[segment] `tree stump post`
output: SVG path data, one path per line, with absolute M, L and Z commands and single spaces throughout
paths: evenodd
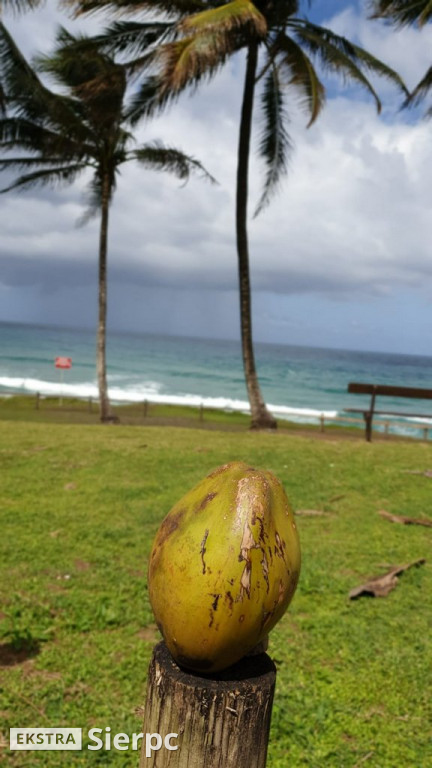
M 266 653 L 246 657 L 229 669 L 210 677 L 184 671 L 176 663 L 162 641 L 155 648 L 149 669 L 145 710 L 140 768 L 245 768 L 265 768 L 276 675 L 275 665 Z M 151 740 L 149 734 L 159 734 L 162 740 L 159 749 L 150 749 L 150 744 L 156 745 L 159 741 L 154 735 Z

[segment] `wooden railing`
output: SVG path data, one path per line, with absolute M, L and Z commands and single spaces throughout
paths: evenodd
M 430 425 L 415 419 L 414 414 L 411 418 L 407 413 L 408 419 L 403 420 L 392 418 L 374 418 L 373 425 L 385 436 L 389 436 L 394 428 L 403 429 L 403 435 L 415 438 L 421 434 L 420 439 L 427 440 L 432 437 L 432 417 Z M 303 423 L 316 426 L 321 433 L 325 433 L 329 426 L 350 427 L 364 429 L 364 419 L 360 417 L 348 416 L 342 412 L 334 417 L 323 413 L 313 420 L 311 419 Z M 128 401 L 115 401 L 119 405 L 136 406 L 137 416 L 145 421 L 151 417 L 152 401 L 144 400 L 140 402 L 132 403 Z M 51 400 L 56 399 L 53 395 L 46 396 L 36 393 L 18 393 L 10 391 L 4 391 L 0 394 L 7 396 L 23 396 L 34 399 L 34 406 L 36 410 L 43 409 L 43 403 L 45 399 Z M 221 409 L 213 409 L 201 403 L 199 407 L 195 406 L 195 417 L 200 422 L 212 421 L 212 411 Z M 98 407 L 98 398 L 74 396 L 73 400 L 81 401 L 86 407 L 87 412 L 96 414 Z M 226 413 L 234 413 L 233 409 L 225 408 Z M 301 423 L 295 420 L 296 425 Z

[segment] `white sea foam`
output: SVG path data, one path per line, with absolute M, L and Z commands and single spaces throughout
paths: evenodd
M 273 413 L 282 417 L 286 416 L 292 419 L 296 418 L 300 421 L 310 420 L 311 419 L 316 420 L 323 416 L 327 418 L 336 418 L 338 415 L 338 411 L 334 410 L 321 410 L 306 408 L 295 408 L 288 406 L 275 405 L 269 404 L 268 409 Z
M 427 425 L 431 425 L 432 427 L 432 416 L 429 418 L 417 417 L 406 417 L 406 421 L 412 422 L 412 421 Z
M 98 388 L 96 382 L 70 383 L 57 381 L 53 382 L 31 378 L 0 377 L 0 387 L 4 387 L 9 393 L 14 390 L 17 394 L 23 392 L 34 393 L 38 392 L 42 395 L 51 396 L 62 396 L 81 398 L 98 398 Z M 126 402 L 139 402 L 145 399 L 157 397 L 161 387 L 158 382 L 148 381 L 139 386 L 122 388 L 117 386 L 108 387 L 110 397 L 113 401 Z
M 56 382 L 52 382 L 31 378 L 0 377 L 0 386 L 10 391 L 13 390 L 18 394 L 23 392 L 34 393 L 38 392 L 42 395 L 56 396 L 60 395 L 80 398 L 97 397 L 97 386 L 92 383 L 72 384 Z
M 397 422 L 400 424 L 401 421 L 411 423 L 414 428 L 416 424 L 428 426 L 432 426 L 432 413 L 430 417 L 421 417 L 411 416 L 407 415 L 399 417 L 392 413 L 387 414 L 383 412 L 378 415 L 381 420 L 387 420 L 390 427 L 392 426 L 393 422 Z
M 134 383 L 123 387 L 118 385 L 120 377 L 114 377 L 114 385 L 109 387 L 109 395 L 112 403 L 138 403 L 146 400 L 151 403 L 189 406 L 240 412 L 247 414 L 251 412 L 247 400 L 225 397 L 214 397 L 189 394 L 169 394 L 164 392 L 161 383 L 154 381 L 145 381 L 141 383 Z M 2 376 L 0 380 L 0 395 L 7 396 L 14 394 L 39 392 L 42 396 L 67 397 L 87 399 L 89 398 L 98 399 L 98 388 L 95 381 L 72 383 L 56 381 L 48 381 L 32 378 L 23 378 Z M 288 421 L 317 424 L 322 416 L 326 419 L 333 419 L 339 417 L 343 422 L 343 414 L 335 410 L 323 410 L 308 408 L 297 408 L 286 405 L 268 403 L 268 408 L 274 416 Z M 392 430 L 399 434 L 412 434 L 412 430 L 416 428 L 421 429 L 420 423 L 432 428 L 432 418 L 405 417 L 406 427 L 400 424 Z
M 245 400 L 226 397 L 214 397 L 189 394 L 170 394 L 161 392 L 162 387 L 158 382 L 147 381 L 140 384 L 136 384 L 124 387 L 114 386 L 109 386 L 109 397 L 114 402 L 140 402 L 147 400 L 153 403 L 190 406 L 219 409 L 246 413 L 250 412 L 249 403 Z M 95 382 L 71 383 L 50 382 L 31 378 L 0 377 L 0 386 L 8 391 L 35 393 L 48 396 L 59 396 L 98 399 L 98 389 Z M 282 418 L 303 422 L 308 421 L 316 421 L 323 415 L 328 418 L 333 418 L 337 416 L 337 411 L 323 411 L 305 408 L 295 408 L 288 406 L 269 403 L 268 408 L 273 414 Z

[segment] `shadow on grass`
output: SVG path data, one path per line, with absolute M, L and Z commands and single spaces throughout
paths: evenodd
M 3 643 L 0 643 L 0 669 L 2 668 L 15 666 L 21 664 L 38 655 L 41 649 L 41 643 L 32 637 L 31 639 L 23 639 L 19 644 L 15 641 Z

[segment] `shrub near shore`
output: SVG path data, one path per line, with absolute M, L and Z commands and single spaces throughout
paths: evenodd
M 426 766 L 432 759 L 430 698 L 427 684 L 432 666 L 430 622 L 431 564 L 405 572 L 396 590 L 384 599 L 348 600 L 348 590 L 392 565 L 430 556 L 432 530 L 413 526 L 394 525 L 376 514 L 381 509 L 414 517 L 430 516 L 431 478 L 411 473 L 432 468 L 431 446 L 420 443 L 379 442 L 368 445 L 362 439 L 317 441 L 296 435 L 209 431 L 166 427 L 113 427 L 0 421 L 1 575 L 1 735 L 7 744 L 8 728 L 20 725 L 98 727 L 131 734 L 140 730 L 147 664 L 157 636 L 147 596 L 147 556 L 160 521 L 178 499 L 214 467 L 237 458 L 274 472 L 282 480 L 295 510 L 316 510 L 325 514 L 298 517 L 304 564 L 297 594 L 287 614 L 272 633 L 270 652 L 279 668 L 268 761 L 269 768 L 283 768 L 287 765 L 344 768 L 363 763 L 378 768 Z M 137 766 L 137 752 L 94 752 L 44 753 L 43 766 L 108 764 Z M 43 764 L 33 752 L 14 753 L 7 758 L 16 766 Z

